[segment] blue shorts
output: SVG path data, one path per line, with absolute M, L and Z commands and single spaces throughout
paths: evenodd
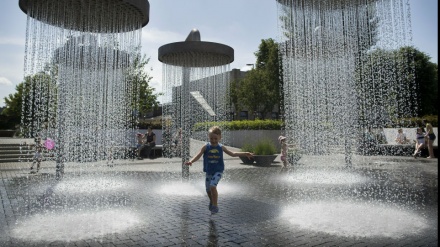
M 210 174 L 206 173 L 206 178 L 205 183 L 206 191 L 209 192 L 211 187 L 216 187 L 220 180 L 222 176 L 222 174 L 221 172 L 217 172 L 212 175 L 208 175 Z

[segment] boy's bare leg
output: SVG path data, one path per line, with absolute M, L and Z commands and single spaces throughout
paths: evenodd
M 218 206 L 218 194 L 217 190 L 215 186 L 211 186 L 210 188 L 211 192 L 211 197 L 210 197 L 212 204 L 212 205 L 217 206 Z
M 207 194 L 210 200 L 211 205 L 212 203 L 212 197 L 211 192 L 207 192 Z

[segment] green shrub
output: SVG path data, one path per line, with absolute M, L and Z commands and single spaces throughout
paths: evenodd
M 139 124 L 138 122 L 137 127 L 140 129 L 148 129 L 146 128 L 151 127 L 153 129 L 162 129 L 162 121 L 160 119 L 156 119 L 150 120 L 146 119 L 148 120 L 139 120 Z
M 255 148 L 254 147 L 252 144 L 246 143 L 248 144 L 244 144 L 241 148 L 241 151 L 244 152 L 249 152 L 253 153 Z
M 234 121 L 212 122 L 206 122 L 196 123 L 194 126 L 194 131 L 207 131 L 209 127 L 217 125 L 218 126 L 225 130 L 281 130 L 283 123 L 281 120 L 272 120 L 240 120 Z
M 392 123 L 384 127 L 391 128 L 395 128 L 404 127 L 408 128 L 419 127 L 421 126 L 424 127 L 423 121 L 429 122 L 434 127 L 438 127 L 438 115 L 427 115 L 420 117 L 408 118 L 394 119 Z
M 276 147 L 273 141 L 267 139 L 263 139 L 259 141 L 258 141 L 253 148 L 254 148 L 254 152 L 252 152 L 256 155 L 272 155 L 276 153 L 277 151 Z

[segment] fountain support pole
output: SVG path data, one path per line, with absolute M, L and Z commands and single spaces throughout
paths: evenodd
M 184 42 L 171 43 L 160 47 L 158 53 L 158 60 L 166 64 L 182 67 L 182 81 L 180 97 L 181 97 L 180 104 L 178 108 L 180 112 L 180 121 L 178 121 L 182 129 L 182 155 L 182 176 L 185 180 L 189 178 L 189 167 L 184 163 L 190 159 L 190 144 L 192 117 L 191 115 L 190 98 L 191 68 L 200 68 L 221 66 L 233 62 L 234 58 L 234 50 L 230 47 L 222 44 L 210 42 L 203 42 L 200 37 L 200 33 L 197 29 L 193 29 Z
M 183 100 L 181 100 L 180 111 L 183 113 L 181 117 L 182 135 L 182 148 L 181 152 L 182 162 L 182 178 L 187 179 L 189 178 L 189 166 L 184 163 L 190 160 L 190 137 L 191 127 L 189 121 L 186 120 L 190 117 L 190 106 L 189 108 L 190 101 L 190 97 L 183 97 Z M 183 90 L 182 95 L 190 95 L 189 83 L 190 83 L 190 68 L 183 68 L 183 77 L 182 86 Z

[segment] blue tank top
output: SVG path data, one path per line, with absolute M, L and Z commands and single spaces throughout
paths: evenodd
M 208 142 L 206 145 L 206 149 L 203 156 L 204 162 L 203 171 L 210 175 L 212 175 L 217 172 L 223 172 L 224 170 L 224 165 L 223 154 L 222 145 L 219 143 L 216 147 L 210 146 L 212 145 Z

